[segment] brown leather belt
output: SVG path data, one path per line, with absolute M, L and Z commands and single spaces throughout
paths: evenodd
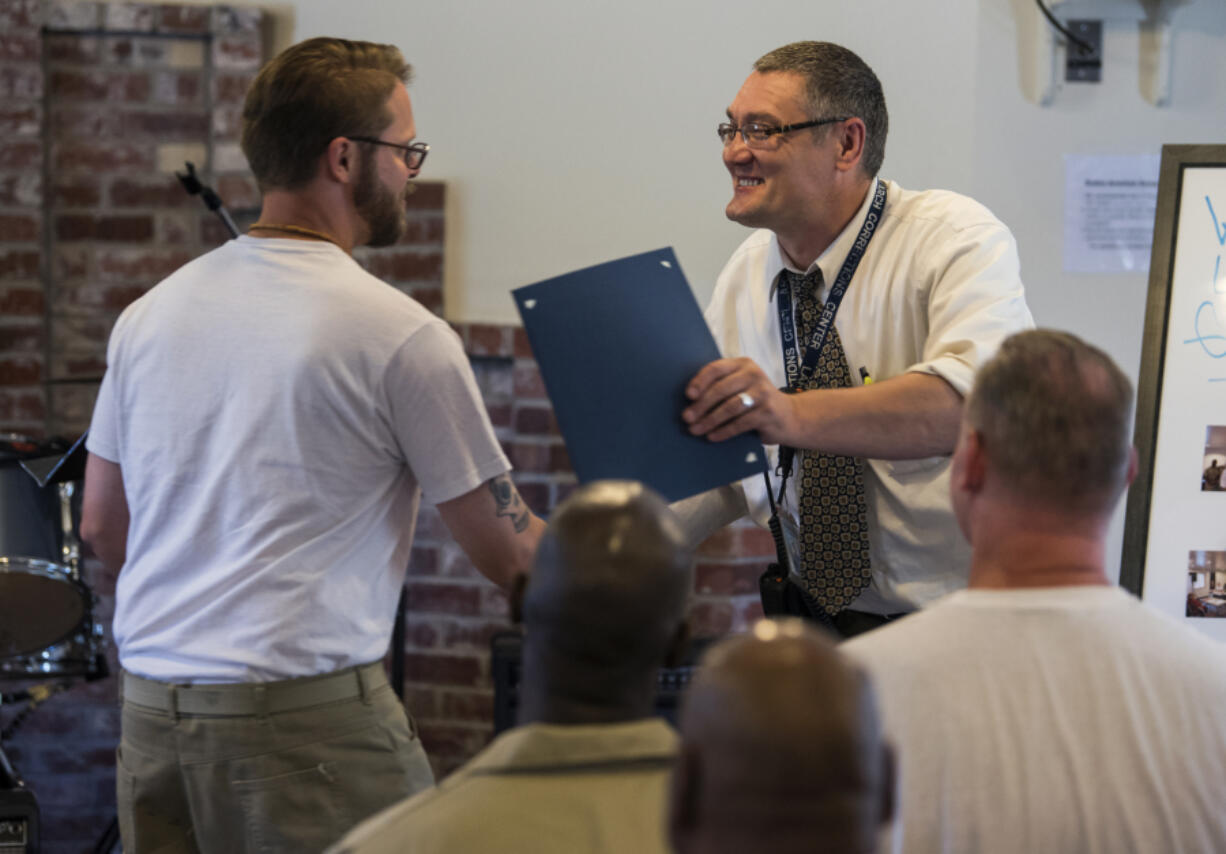
M 121 677 L 121 697 L 124 702 L 175 715 L 240 716 L 273 714 L 357 698 L 367 701 L 371 693 L 388 685 L 382 662 L 374 662 L 324 675 L 267 682 L 212 684 L 176 684 L 147 679 L 124 671 Z

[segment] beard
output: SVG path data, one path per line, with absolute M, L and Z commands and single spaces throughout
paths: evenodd
M 389 246 L 398 242 L 407 228 L 403 194 L 396 194 L 379 181 L 372 158 L 363 158 L 354 192 L 354 203 L 357 212 L 370 230 L 370 235 L 365 245 L 373 247 Z

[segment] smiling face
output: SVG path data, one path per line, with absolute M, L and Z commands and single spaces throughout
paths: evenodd
M 727 218 L 746 226 L 772 229 L 784 241 L 793 232 L 806 229 L 813 218 L 827 202 L 833 190 L 837 143 L 829 125 L 815 130 L 803 129 L 769 137 L 765 148 L 748 148 L 738 134 L 723 150 L 723 161 L 733 180 L 733 197 L 726 207 Z M 782 126 L 824 117 L 810 115 L 803 76 L 788 72 L 754 73 L 745 82 L 728 110 L 729 121 L 739 126 L 754 121 L 773 126 Z
M 408 182 L 419 173 L 406 167 L 402 150 L 386 146 L 368 145 L 364 149 L 354 192 L 354 207 L 370 233 L 363 244 L 376 247 L 394 244 L 401 238 L 407 227 L 405 204 Z M 409 96 L 403 84 L 397 84 L 387 103 L 387 109 L 393 117 L 391 124 L 379 135 L 380 139 L 402 145 L 411 143 L 415 136 L 415 126 Z

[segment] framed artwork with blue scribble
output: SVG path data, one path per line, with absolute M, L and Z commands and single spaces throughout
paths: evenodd
M 1226 145 L 1166 145 L 1162 153 L 1137 402 L 1135 437 L 1139 465 L 1138 474 L 1128 496 L 1120 583 L 1152 605 L 1226 641 L 1226 492 L 1221 475 L 1226 465 Z

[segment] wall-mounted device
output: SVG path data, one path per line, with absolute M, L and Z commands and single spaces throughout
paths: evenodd
M 1032 67 L 1036 76 L 1033 86 L 1039 105 L 1049 105 L 1053 100 L 1059 79 L 1057 69 L 1063 64 L 1066 81 L 1097 82 L 1101 79 L 1102 61 L 1102 31 L 1104 22 L 1137 21 L 1141 41 L 1139 78 L 1143 96 L 1155 106 L 1166 106 L 1170 101 L 1172 56 L 1171 47 L 1172 15 L 1176 8 L 1193 0 L 1035 0 L 1033 7 L 1034 54 Z M 1060 53 L 1063 49 L 1064 61 L 1060 62 Z

